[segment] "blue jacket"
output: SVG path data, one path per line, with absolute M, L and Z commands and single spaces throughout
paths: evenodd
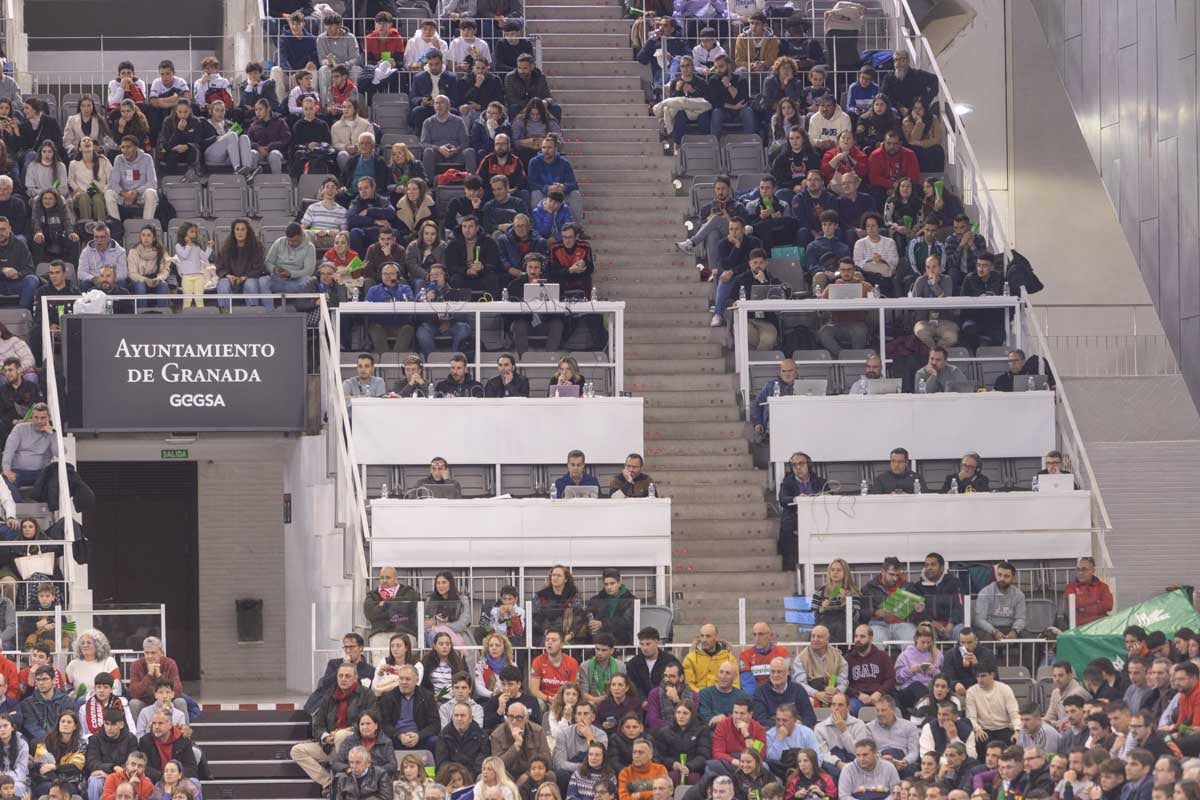
M 498 240 L 500 252 L 500 265 L 504 271 L 513 268 L 522 269 L 524 256 L 519 247 L 514 229 L 510 227 Z M 531 246 L 527 252 L 536 252 L 548 258 L 548 245 L 546 241 L 537 231 L 531 229 L 530 234 Z
M 781 396 L 792 396 L 794 389 L 794 385 L 783 384 L 779 378 L 773 378 L 760 391 L 754 400 L 750 412 L 750 420 L 753 425 L 761 425 L 769 431 L 769 413 L 768 398 L 775 395 L 775 387 L 779 384 Z
M 281 36 L 279 40 L 279 48 L 280 66 L 286 71 L 297 71 L 305 68 L 308 63 L 319 64 L 319 59 L 315 38 L 306 34 L 300 37 L 293 36 L 289 31 Z
M 408 283 L 399 283 L 391 288 L 380 282 L 369 288 L 366 295 L 366 301 L 383 303 L 394 302 L 411 302 L 415 301 L 414 293 Z M 368 322 L 386 325 L 397 325 L 412 324 L 412 315 L 381 315 L 371 314 Z
M 554 485 L 557 491 L 557 497 L 562 498 L 567 487 L 570 486 L 594 486 L 599 489 L 599 482 L 595 476 L 585 472 L 577 484 L 570 478 L 568 474 L 565 474 L 555 481 Z
M 768 681 L 757 687 L 751 699 L 752 717 L 769 730 L 774 726 L 775 713 L 779 706 L 785 704 L 792 704 L 796 709 L 799 721 L 810 729 L 815 728 L 817 720 L 807 693 L 802 685 L 795 682 L 789 677 L 785 691 L 781 693 L 774 690 Z
M 563 226 L 574 221 L 573 217 L 568 206 L 564 202 L 553 216 L 545 207 L 544 202 L 536 205 L 531 216 L 534 230 L 543 238 L 547 240 L 561 241 Z
M 45 740 L 47 734 L 54 726 L 61 712 L 68 710 L 74 711 L 76 707 L 70 696 L 61 690 L 55 690 L 50 700 L 44 700 L 36 690 L 20 704 L 21 720 L 21 730 L 32 747 Z
M 432 78 L 427 71 L 423 70 L 412 77 L 411 85 L 410 107 L 414 109 L 420 105 L 423 98 L 430 97 L 433 91 L 433 85 Z M 456 109 L 460 105 L 459 90 L 459 82 L 456 75 L 448 70 L 444 70 L 439 80 L 439 93 L 445 95 L 450 99 L 452 109 Z
M 566 193 L 578 190 L 579 186 L 570 163 L 562 154 L 558 154 L 553 163 L 547 163 L 540 152 L 528 162 L 528 181 L 530 189 L 545 194 L 550 184 L 555 183 L 562 184 Z
M 395 209 L 386 197 L 377 194 L 372 200 L 366 200 L 357 196 L 351 203 L 347 212 L 346 221 L 348 229 L 374 227 L 377 220 L 383 220 L 395 223 Z M 365 215 L 360 213 L 366 211 Z
M 816 237 L 806 248 L 806 271 L 810 274 L 814 273 L 822 268 L 821 262 L 826 255 L 831 254 L 837 259 L 851 255 L 849 248 L 842 239 L 827 239 L 823 237 Z M 836 271 L 836 262 L 833 267 Z

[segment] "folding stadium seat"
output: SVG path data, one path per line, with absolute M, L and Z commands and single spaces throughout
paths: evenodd
M 487 497 L 493 494 L 493 483 L 490 477 L 493 467 L 478 465 L 451 465 L 451 476 L 461 484 L 463 497 Z
M 737 176 L 734 182 L 734 194 L 738 196 L 758 189 L 759 183 L 761 179 L 766 173 L 758 171 L 739 172 L 731 170 L 731 173 Z
M 706 175 L 695 177 L 689 190 L 689 205 L 688 214 L 689 218 L 698 218 L 702 207 L 711 200 L 715 183 L 715 176 Z
M 410 132 L 408 123 L 409 107 L 409 97 L 405 94 L 376 94 L 373 100 L 371 108 L 371 120 L 380 126 L 385 134 L 406 134 Z
M 501 465 L 500 488 L 501 492 L 516 497 L 528 497 L 537 495 L 536 467 L 530 465 Z
M 996 361 L 981 361 L 976 363 L 979 378 L 985 386 L 992 386 L 998 377 L 1008 371 L 1006 359 L 1008 347 L 982 346 L 977 349 L 976 354 L 977 358 L 1000 358 Z
M 791 357 L 798 362 L 809 361 L 817 361 L 830 362 L 826 364 L 813 364 L 797 363 L 797 377 L 801 379 L 823 379 L 829 381 L 830 386 L 834 385 L 835 377 L 831 354 L 827 350 L 821 349 L 814 349 L 810 350 L 795 350 Z
M 746 173 L 761 174 L 767 171 L 765 153 L 760 140 L 755 136 L 754 141 L 726 141 L 723 146 L 723 159 L 727 173 L 738 175 Z
M 997 666 L 997 679 L 1010 687 L 1016 697 L 1019 706 L 1033 697 L 1035 686 L 1029 670 L 1023 666 Z
M 776 363 L 770 364 L 759 364 L 750 366 L 751 393 L 754 397 L 770 380 L 778 376 L 778 368 L 777 364 L 783 360 L 785 356 L 782 351 L 767 351 L 751 350 L 748 355 L 749 361 L 771 361 Z
M 164 176 L 161 180 L 162 193 L 170 203 L 177 217 L 190 218 L 205 217 L 204 191 L 202 186 L 197 182 L 184 180 L 183 176 Z
M 869 349 L 855 349 L 847 348 L 840 351 L 837 363 L 838 378 L 840 390 L 844 390 L 862 374 L 862 366 L 868 354 L 873 351 Z
M 315 174 L 305 174 L 300 176 L 297 188 L 297 197 L 300 206 L 304 206 L 318 200 L 321 185 L 328 175 Z
M 712 175 L 722 172 L 719 145 L 715 137 L 702 135 L 698 136 L 687 135 L 683 139 L 677 153 L 675 161 L 674 174 L 681 177 L 697 175 Z
M 234 218 L 248 216 L 249 203 L 246 178 L 239 174 L 212 174 L 208 180 L 208 212 L 205 216 L 211 218 Z
M 1043 598 L 1026 599 L 1026 633 L 1033 636 L 1039 636 L 1048 628 L 1054 625 L 1057 612 L 1057 606 L 1054 600 Z
M 418 136 L 412 134 L 398 133 L 385 133 L 381 138 L 379 144 L 381 148 L 389 148 L 392 144 L 399 143 L 403 143 L 409 146 L 410 150 L 416 147 L 420 146 L 420 140 Z
M 155 229 L 161 242 L 168 253 L 173 253 L 173 241 L 163 241 L 164 237 L 161 224 L 157 219 L 144 220 L 140 219 L 127 220 L 124 226 L 125 232 L 122 245 L 126 251 L 138 245 L 140 232 L 144 227 L 149 226 Z
M 0 320 L 16 337 L 27 340 L 33 329 L 32 313 L 28 309 L 7 307 L 8 308 L 0 308 Z
M 79 101 L 83 95 L 80 93 L 67 93 L 62 96 L 62 100 L 60 105 L 61 121 L 64 126 L 67 119 L 77 113 Z
M 263 243 L 265 248 L 269 249 L 272 243 L 285 235 L 287 225 L 267 225 L 263 224 L 261 234 Z
M 294 187 L 289 176 L 285 174 L 276 175 L 265 173 L 258 173 L 251 185 L 253 216 L 260 218 L 294 217 L 298 211 Z
M 925 487 L 931 491 L 941 486 L 946 476 L 957 472 L 959 468 L 959 459 L 930 459 L 917 462 L 916 469 Z
M 862 465 L 858 462 L 828 462 L 816 465 L 816 471 L 828 481 L 837 483 L 841 487 L 837 490 L 842 493 L 857 494 L 865 475 Z
M 1016 487 L 1027 489 L 1031 488 L 1033 477 L 1039 473 L 1042 468 L 1042 462 L 1041 457 L 1029 457 L 1027 458 L 1016 458 L 1009 460 L 1009 471 L 1010 479 Z
M 59 120 L 59 105 L 57 96 L 50 93 L 40 93 L 32 96 L 43 101 L 47 105 L 46 113 L 53 118 Z
M 642 604 L 640 612 L 641 616 L 641 626 L 646 627 L 653 627 L 658 630 L 664 642 L 670 642 L 673 628 L 673 610 L 667 606 Z

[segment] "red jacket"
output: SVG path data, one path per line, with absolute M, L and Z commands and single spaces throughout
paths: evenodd
M 890 191 L 898 180 L 903 177 L 909 177 L 915 186 L 920 183 L 920 170 L 915 153 L 910 149 L 902 145 L 895 156 L 888 155 L 881 143 L 868 157 L 868 182 L 872 185 Z
M 1197 683 L 1189 692 L 1181 693 L 1178 718 L 1178 724 L 1187 725 L 1194 729 L 1200 729 L 1200 683 Z
M 394 63 L 401 64 L 406 42 L 403 37 L 393 26 L 382 36 L 376 31 L 371 31 L 365 38 L 365 49 L 369 63 L 378 63 L 382 52 L 390 52 Z
M 822 160 L 821 171 L 826 182 L 831 181 L 835 173 L 843 173 L 851 171 L 846 162 L 842 161 L 836 169 L 830 165 L 831 161 L 839 152 L 837 147 L 832 147 L 825 152 Z M 866 179 L 868 174 L 868 159 L 865 153 L 856 146 L 849 153 L 855 163 L 853 170 L 860 178 Z
M 123 767 L 119 766 L 106 777 L 102 790 L 102 800 L 115 800 L 115 793 L 118 785 L 126 781 Z M 145 775 L 141 775 L 139 780 L 136 792 L 138 800 L 147 800 L 154 791 L 154 784 L 147 779 Z
M 735 728 L 732 716 L 726 716 L 715 728 L 712 735 L 712 757 L 717 760 L 729 762 L 734 762 L 739 754 L 745 749 L 745 739 L 740 732 Z M 763 726 L 752 718 L 749 722 L 749 729 L 751 737 L 756 741 L 762 742 L 764 748 L 766 741 L 766 732 Z
M 3 674 L 6 681 L 6 695 L 14 700 L 18 700 L 22 698 L 18 668 L 14 662 L 0 654 L 0 674 Z
M 137 699 L 149 705 L 155 703 L 154 688 L 156 678 L 150 675 L 147 663 L 144 656 L 133 662 L 130 668 L 130 677 L 127 694 L 132 699 Z M 160 676 L 171 680 L 176 697 L 183 697 L 183 688 L 180 680 L 178 667 L 175 661 L 169 657 L 163 656 L 161 664 Z
M 1094 577 L 1091 581 L 1085 584 L 1074 581 L 1068 583 L 1065 589 L 1064 595 L 1076 595 L 1076 625 L 1088 624 L 1107 615 L 1112 611 L 1114 603 L 1110 590 L 1106 583 Z
M 780 645 L 775 645 L 767 653 L 762 653 L 752 646 L 744 649 L 740 654 L 738 668 L 742 676 L 740 684 L 744 692 L 753 695 L 753 687 L 748 683 L 745 677 L 746 673 L 751 673 L 755 687 L 765 683 L 769 678 L 769 666 L 771 661 L 777 657 L 788 659 L 790 664 L 791 653 L 786 648 Z

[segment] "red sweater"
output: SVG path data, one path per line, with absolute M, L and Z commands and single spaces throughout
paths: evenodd
M 1187 725 L 1194 729 L 1200 729 L 1200 683 L 1197 683 L 1191 690 L 1180 695 L 1180 701 L 1178 719 L 1179 724 Z
M 1075 595 L 1076 601 L 1076 619 L 1077 625 L 1087 624 L 1105 616 L 1112 611 L 1114 602 L 1108 585 L 1096 577 L 1087 584 L 1071 581 L 1066 587 L 1064 595 Z
M 127 696 L 141 701 L 148 705 L 155 703 L 154 686 L 156 678 L 150 675 L 147 663 L 144 656 L 133 663 L 130 668 L 130 678 L 127 689 Z M 175 661 L 169 657 L 163 656 L 161 664 L 160 676 L 171 680 L 176 697 L 183 697 L 183 688 L 180 680 L 178 667 Z
M 901 177 L 910 177 L 915 187 L 920 181 L 920 170 L 914 151 L 902 145 L 896 155 L 889 155 L 881 143 L 868 157 L 868 183 L 890 191 Z
M 365 48 L 369 63 L 379 63 L 382 51 L 391 53 L 394 63 L 401 64 L 405 46 L 405 41 L 401 34 L 393 26 L 382 36 L 374 30 L 365 37 Z
M 714 759 L 730 762 L 735 762 L 738 756 L 745 748 L 745 738 L 734 725 L 732 716 L 726 716 L 715 728 L 712 735 L 712 755 Z M 757 742 L 762 742 L 764 748 L 766 741 L 766 732 L 763 726 L 752 718 L 749 722 L 750 737 Z

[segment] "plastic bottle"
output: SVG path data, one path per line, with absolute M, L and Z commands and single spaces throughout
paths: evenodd
M 922 490 L 921 481 L 919 478 L 914 478 L 913 485 L 913 494 L 918 495 L 922 494 Z
M 865 479 L 860 482 L 860 495 L 865 496 L 869 495 L 869 487 L 868 483 Z
M 558 499 L 558 493 L 556 484 L 552 483 L 550 487 L 549 497 L 552 501 Z
M 385 499 L 389 498 L 389 485 L 385 482 L 380 485 L 380 498 Z
M 926 379 L 922 377 L 918 379 L 917 390 L 917 394 L 927 394 L 927 384 Z
M 656 485 L 651 481 L 648 488 L 648 497 L 653 498 L 657 498 L 657 494 Z
M 860 377 L 856 383 L 855 392 L 856 394 L 867 395 L 869 391 L 867 378 L 865 374 L 860 376 Z
M 1035 377 L 1031 375 L 1027 379 L 1027 389 L 1031 391 L 1036 390 L 1036 382 Z
M 773 392 L 774 397 L 781 397 L 781 382 L 776 381 L 774 385 Z
M 745 286 L 739 286 L 739 301 L 746 301 L 746 295 Z
M 1003 296 L 1007 297 L 1010 296 L 1010 287 L 1007 281 L 1004 281 L 1002 290 Z
M 1039 491 L 1039 475 L 1034 475 L 1032 479 L 1031 486 L 1032 491 L 1037 492 Z
M 950 489 L 949 494 L 959 494 L 959 485 L 957 477 L 951 479 Z
M 596 287 L 593 287 L 591 293 L 591 302 L 597 302 L 599 299 L 598 295 L 598 291 Z
M 503 288 L 501 298 L 502 302 L 509 302 L 509 296 L 508 287 Z

